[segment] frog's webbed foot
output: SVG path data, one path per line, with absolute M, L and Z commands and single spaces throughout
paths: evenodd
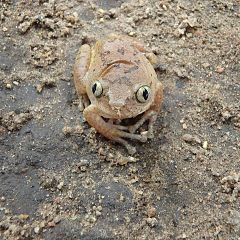
M 122 137 L 118 137 L 117 137 L 113 139 L 114 141 L 119 143 L 123 145 L 127 150 L 130 155 L 134 155 L 132 154 L 136 153 L 136 148 L 132 146 L 124 139 L 122 138 L 127 138 L 140 141 L 141 142 L 145 142 L 147 141 L 147 137 L 144 135 L 128 133 L 121 130 L 119 130 L 118 133 L 118 135 Z M 118 129 L 121 127 L 125 127 L 126 126 L 122 126 L 118 125 L 114 127 Z
M 144 135 L 135 134 L 133 133 L 135 132 L 131 133 L 125 131 L 129 131 L 129 126 L 125 126 L 118 124 L 119 123 L 115 124 L 113 119 L 109 119 L 108 122 L 108 123 L 112 125 L 112 128 L 116 128 L 116 129 L 120 130 L 121 134 L 120 133 L 121 137 L 126 138 L 132 139 L 134 140 L 138 140 L 142 142 L 146 142 L 147 141 L 147 137 Z
M 130 133 L 120 130 L 119 129 L 118 135 L 123 138 L 128 138 L 133 140 L 137 140 L 141 142 L 146 142 L 147 140 L 147 136 L 139 134 Z
M 99 115 L 97 110 L 94 105 L 91 105 L 86 108 L 85 108 L 83 113 L 85 118 L 89 124 L 93 127 L 100 133 L 107 138 L 114 141 L 119 143 L 125 146 L 129 153 L 130 154 L 132 154 L 136 152 L 135 148 L 128 144 L 126 140 L 124 138 L 132 139 L 133 140 L 137 140 L 141 142 L 146 142 L 147 140 L 147 136 L 145 135 L 130 133 L 123 130 L 128 130 L 127 126 L 123 126 L 116 124 L 111 123 L 110 119 L 109 122 L 106 121 Z
M 87 95 L 85 94 L 81 95 L 79 97 L 79 110 L 82 111 L 90 105 L 90 101 Z
M 129 126 L 128 128 L 130 133 L 135 133 L 147 120 L 149 121 L 148 125 L 147 138 L 153 139 L 152 138 L 154 137 L 153 132 L 153 126 L 157 118 L 157 112 L 150 110 L 143 115 L 140 120 L 133 125 Z
M 157 57 L 154 53 L 150 52 L 149 52 L 145 53 L 145 55 L 146 57 L 153 66 L 155 69 L 155 65 L 156 67 L 158 63 L 158 58 Z
M 136 148 L 130 145 L 130 143 L 129 145 L 127 141 L 121 138 L 116 138 L 115 141 L 123 145 L 127 150 L 130 155 L 132 155 L 136 153 Z

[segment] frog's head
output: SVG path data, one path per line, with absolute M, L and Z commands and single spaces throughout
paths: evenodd
M 132 63 L 126 61 L 124 62 L 115 62 L 107 66 L 101 73 L 99 77 L 95 80 L 91 82 L 91 86 L 89 86 L 88 93 L 92 104 L 95 104 L 99 110 L 102 116 L 107 118 L 122 119 L 135 117 L 150 108 L 154 100 L 156 84 L 156 80 L 157 76 L 153 68 L 148 69 L 141 69 L 136 65 Z

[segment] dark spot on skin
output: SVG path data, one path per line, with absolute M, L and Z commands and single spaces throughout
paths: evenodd
M 123 55 L 124 55 L 125 51 L 123 47 L 121 49 L 120 47 L 117 51 Z
M 131 67 L 123 72 L 126 74 L 127 73 L 130 73 L 137 70 L 139 67 L 138 66 L 135 66 Z
M 129 77 L 125 76 L 119 78 L 118 77 L 117 82 L 121 84 L 131 85 L 131 83 Z
M 104 51 L 103 50 L 101 57 L 102 61 L 105 62 L 106 62 L 107 58 L 108 60 L 108 55 L 112 52 L 108 50 Z
M 134 49 L 133 55 L 136 56 L 139 52 L 135 50 Z

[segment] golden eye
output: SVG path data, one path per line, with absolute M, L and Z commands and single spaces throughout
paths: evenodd
M 136 93 L 136 97 L 139 102 L 143 103 L 147 102 L 150 97 L 151 91 L 150 87 L 146 86 L 143 86 L 139 88 Z
M 98 81 L 96 81 L 92 86 L 92 91 L 95 97 L 100 97 L 102 95 L 103 89 L 101 83 Z

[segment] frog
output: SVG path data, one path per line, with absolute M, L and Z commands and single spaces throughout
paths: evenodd
M 97 40 L 92 44 L 82 44 L 77 53 L 73 69 L 73 80 L 79 101 L 79 108 L 88 124 L 94 128 L 99 133 L 108 139 L 123 145 L 131 156 L 136 153 L 136 148 L 130 144 L 128 140 L 133 140 L 141 142 L 145 142 L 149 139 L 154 138 L 154 125 L 158 116 L 163 97 L 163 85 L 158 79 L 157 74 L 154 68 L 158 63 L 157 57 L 151 50 L 151 49 L 142 42 L 132 37 L 113 33 Z M 139 117 L 137 121 L 128 125 L 121 123 L 126 119 L 131 119 Z M 148 123 L 146 131 L 138 132 L 144 123 Z

